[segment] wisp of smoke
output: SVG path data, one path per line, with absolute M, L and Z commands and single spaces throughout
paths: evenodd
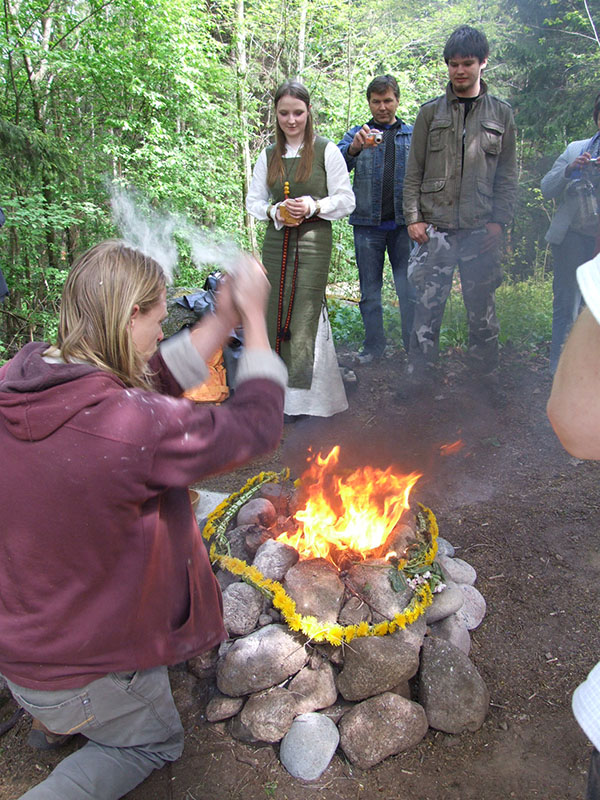
M 189 244 L 193 263 L 199 269 L 208 264 L 214 265 L 226 272 L 233 272 L 240 254 L 239 248 L 233 241 L 220 234 L 197 227 L 182 215 L 163 210 L 150 209 L 148 205 L 137 193 L 125 191 L 116 187 L 111 187 L 111 204 L 115 223 L 118 227 L 122 238 L 125 242 L 158 262 L 164 270 L 167 282 L 171 284 L 178 265 L 178 252 L 174 234 Z

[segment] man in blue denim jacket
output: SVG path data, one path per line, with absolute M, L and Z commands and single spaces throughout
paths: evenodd
M 349 171 L 354 170 L 353 187 L 356 199 L 356 207 L 348 222 L 353 225 L 356 259 L 358 265 L 361 295 L 360 307 L 365 333 L 363 348 L 359 354 L 359 362 L 367 363 L 382 356 L 386 345 L 383 323 L 381 296 L 384 260 L 386 249 L 390 260 L 400 311 L 404 346 L 407 351 L 413 321 L 414 293 L 407 280 L 407 272 L 410 244 L 402 208 L 402 197 L 405 167 L 410 146 L 412 127 L 395 116 L 399 101 L 399 87 L 393 75 L 375 77 L 367 87 L 366 93 L 372 117 L 366 124 L 355 126 L 348 131 L 338 146 L 346 161 Z

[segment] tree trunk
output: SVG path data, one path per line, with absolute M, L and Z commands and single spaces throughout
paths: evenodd
M 246 77 L 247 67 L 245 23 L 244 0 L 236 0 L 236 52 L 237 58 L 236 71 L 237 75 L 236 88 L 237 107 L 241 136 L 240 148 L 242 171 L 242 196 L 245 226 L 247 232 L 251 250 L 256 253 L 257 247 L 254 219 L 246 210 L 246 200 L 251 178 L 251 163 L 249 146 L 246 101 Z

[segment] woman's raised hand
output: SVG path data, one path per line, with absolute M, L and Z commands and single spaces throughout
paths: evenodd
M 241 253 L 235 265 L 235 275 L 232 281 L 233 299 L 235 306 L 243 321 L 250 315 L 254 313 L 259 313 L 264 316 L 270 288 L 264 267 L 254 256 L 246 253 Z

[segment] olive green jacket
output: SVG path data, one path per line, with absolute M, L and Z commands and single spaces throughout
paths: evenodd
M 422 105 L 415 123 L 404 182 L 403 207 L 406 224 L 425 222 L 446 230 L 476 229 L 490 222 L 506 224 L 512 219 L 517 189 L 516 139 L 513 115 L 509 104 L 488 94 L 486 84 L 481 80 L 481 93 L 475 100 L 465 120 L 464 108 L 448 84 L 445 94 Z

